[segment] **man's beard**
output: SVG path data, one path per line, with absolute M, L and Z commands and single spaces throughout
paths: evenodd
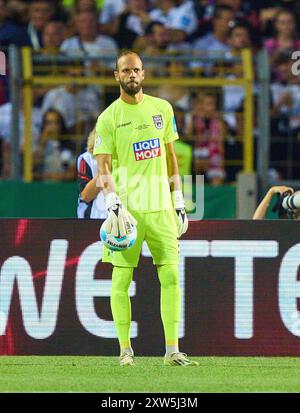
M 128 83 L 130 84 L 120 81 L 119 82 L 121 87 L 125 92 L 127 94 L 130 96 L 134 96 L 141 90 L 142 86 L 142 84 L 137 84 L 133 82 Z

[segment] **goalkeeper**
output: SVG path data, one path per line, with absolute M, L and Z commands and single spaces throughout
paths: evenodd
M 132 224 L 137 224 L 137 239 L 132 248 L 121 252 L 109 251 L 105 248 L 103 260 L 113 264 L 111 296 L 111 308 L 120 346 L 120 365 L 134 365 L 134 355 L 130 340 L 131 306 L 128 290 L 133 276 L 134 269 L 138 264 L 142 243 L 146 240 L 156 266 L 161 287 L 161 316 L 164 330 L 166 350 L 163 364 L 178 366 L 198 365 L 190 359 L 178 349 L 178 326 L 180 317 L 181 295 L 179 284 L 178 257 L 178 239 L 187 229 L 188 225 L 180 183 L 177 161 L 172 142 L 178 138 L 173 110 L 167 101 L 144 94 L 142 90 L 142 83 L 144 79 L 144 69 L 140 58 L 135 52 L 127 51 L 119 55 L 114 73 L 116 81 L 120 84 L 120 97 L 115 101 L 99 116 L 96 127 L 97 137 L 95 141 L 94 152 L 98 162 L 99 186 L 103 187 L 108 215 L 106 226 L 107 231 L 122 236 L 129 232 Z

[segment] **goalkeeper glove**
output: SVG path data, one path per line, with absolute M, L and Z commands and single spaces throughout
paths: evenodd
M 108 212 L 108 216 L 106 220 L 105 228 L 107 233 L 111 233 L 113 235 L 117 237 L 122 237 L 132 232 L 131 225 L 137 225 L 137 222 L 133 216 L 126 210 L 117 194 L 111 191 L 105 198 L 106 207 Z
M 172 192 L 172 202 L 176 213 L 177 223 L 178 234 L 178 238 L 186 232 L 188 228 L 188 220 L 185 209 L 185 205 L 183 196 L 182 191 L 178 190 Z

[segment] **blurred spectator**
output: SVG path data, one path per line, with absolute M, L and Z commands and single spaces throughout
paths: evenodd
M 145 28 L 147 24 L 151 21 L 150 17 L 148 13 L 149 6 L 147 0 L 128 0 L 127 6 L 123 10 L 123 12 L 118 15 L 111 24 L 108 25 L 108 29 L 106 29 L 106 32 L 113 35 L 118 44 L 121 49 L 127 49 L 132 47 L 137 38 L 141 43 L 140 36 L 145 35 Z
M 54 56 L 60 54 L 60 47 L 65 37 L 66 29 L 66 25 L 61 21 L 49 21 L 45 26 L 42 33 L 42 40 L 43 48 L 38 52 L 44 55 Z M 52 89 L 52 86 L 35 86 L 33 89 L 33 94 L 34 104 L 37 108 L 42 106 L 42 100 L 47 92 Z M 35 75 L 53 75 L 53 68 L 49 66 L 49 62 L 44 63 L 39 63 L 38 67 L 35 67 Z
M 62 5 L 65 10 L 70 11 L 70 10 L 75 8 L 76 6 L 77 1 L 75 0 L 58 0 Z M 106 2 L 109 1 L 109 2 L 116 1 L 116 2 L 119 0 L 95 0 L 97 10 L 101 10 Z
M 300 50 L 300 39 L 298 36 L 296 29 L 296 24 L 294 15 L 289 11 L 284 9 L 280 9 L 276 14 L 274 19 L 274 23 L 275 35 L 274 37 L 265 41 L 264 45 L 267 49 L 271 57 L 271 64 L 272 64 L 280 52 L 285 51 L 283 50 L 289 51 Z
M 60 21 L 49 21 L 45 26 L 42 33 L 42 40 L 43 46 L 42 53 L 47 54 L 54 55 L 58 53 L 61 45 L 65 38 L 66 28 L 65 24 Z
M 97 14 L 98 12 L 97 7 L 96 0 L 76 0 L 74 5 L 74 9 L 75 15 L 76 15 L 82 12 L 91 12 Z
M 155 94 L 160 98 L 168 100 L 172 105 L 184 110 L 187 111 L 190 109 L 190 92 L 189 87 L 185 86 L 180 86 L 168 83 L 163 85 L 158 88 Z M 176 78 L 180 79 L 186 76 L 186 65 L 181 61 L 176 59 L 175 55 L 174 57 L 169 63 L 168 61 L 167 70 L 168 76 L 173 79 Z
M 94 123 L 98 116 L 101 109 L 99 94 L 98 89 L 92 86 L 80 87 L 76 84 L 76 79 L 73 84 L 68 84 L 50 90 L 45 96 L 42 105 L 42 114 L 46 113 L 51 108 L 59 111 L 62 115 L 68 129 L 72 129 L 78 131 L 79 133 L 83 133 L 86 124 Z M 73 77 L 82 75 L 83 69 L 79 69 L 74 67 L 67 70 L 67 76 L 71 78 Z
M 134 49 L 139 51 L 147 55 L 152 56 L 161 55 L 165 53 L 170 43 L 170 38 L 168 29 L 164 25 L 164 24 L 158 21 L 151 21 L 147 26 L 145 30 L 145 36 L 141 36 L 137 38 L 136 42 L 134 44 Z
M 0 0 L 0 46 L 7 46 L 10 44 L 15 44 L 21 46 L 26 44 L 26 27 L 15 22 L 11 18 L 8 6 L 6 0 Z
M 57 110 L 50 109 L 44 114 L 42 124 L 41 133 L 38 145 L 34 153 L 34 179 L 40 180 L 61 181 L 75 180 L 75 165 L 76 161 L 75 152 L 75 146 L 73 142 L 67 138 L 67 130 L 62 115 Z
M 198 24 L 193 2 L 190 0 L 157 0 L 156 2 L 157 8 L 153 9 L 149 14 L 151 19 L 153 20 L 162 22 L 170 31 L 170 35 L 171 41 L 175 43 L 180 42 L 186 40 L 187 36 L 192 34 L 197 28 L 197 24 Z
M 72 56 L 76 55 L 86 57 L 86 56 L 101 57 L 116 57 L 118 48 L 115 41 L 111 37 L 98 33 L 97 16 L 91 12 L 86 11 L 78 14 L 75 18 L 75 24 L 77 32 L 77 35 L 67 39 L 62 43 L 60 50 L 66 54 Z M 110 66 L 107 63 L 106 66 Z
M 235 19 L 245 22 L 245 24 L 249 24 L 253 29 L 259 31 L 260 29 L 260 25 L 259 14 L 257 8 L 254 3 L 256 2 L 252 0 L 217 0 L 217 5 L 227 5 L 233 9 L 235 15 Z M 254 34 L 253 37 L 254 39 Z
M 157 21 L 151 21 L 145 30 L 145 36 L 138 38 L 134 45 L 134 49 L 141 50 L 144 54 L 149 55 L 161 55 L 167 52 L 187 52 L 191 50 L 191 45 L 186 41 L 176 43 L 172 43 L 169 29 L 162 23 Z
M 197 174 L 204 174 L 209 183 L 213 185 L 218 185 L 223 183 L 225 176 L 224 165 L 224 141 L 226 130 L 226 126 L 219 112 L 216 95 L 206 93 L 202 97 L 198 97 L 194 104 L 192 113 L 187 120 L 187 134 L 194 138 L 194 172 Z
M 0 140 L 2 157 L 1 161 L 2 165 L 1 172 L 1 178 L 7 179 L 9 176 L 9 165 L 10 149 L 12 137 L 11 133 L 12 131 L 12 105 L 10 101 L 0 106 Z M 32 113 L 32 137 L 33 147 L 35 147 L 38 139 L 41 122 L 41 110 L 34 107 Z M 24 123 L 25 125 L 23 106 L 23 99 L 21 99 L 21 108 L 19 116 L 20 145 L 20 151 L 22 152 L 24 141 Z
M 264 38 L 265 37 L 271 37 L 273 33 L 273 22 L 277 14 L 281 9 L 285 9 L 290 11 L 296 18 L 297 25 L 300 17 L 299 0 L 265 0 L 260 3 L 259 7 L 260 30 Z
M 230 24 L 234 19 L 235 16 L 232 8 L 228 6 L 219 6 L 215 8 L 212 23 L 212 31 L 203 37 L 201 37 L 194 42 L 193 47 L 194 51 L 202 50 L 211 52 L 220 51 L 228 51 L 229 47 L 227 43 Z
M 287 55 L 279 55 L 275 61 L 277 72 L 277 81 L 271 84 L 271 90 L 272 108 L 271 112 L 272 124 L 272 130 L 273 134 L 282 136 L 297 135 L 300 139 L 300 77 L 293 75 L 292 70 L 293 61 Z
M 239 123 L 237 118 L 240 114 L 236 113 L 239 111 L 245 96 L 245 91 L 243 86 L 235 85 L 227 85 L 223 87 L 223 106 L 224 118 L 230 127 L 232 132 L 239 134 L 241 132 L 237 130 Z M 228 44 L 230 47 L 230 53 L 234 56 L 240 56 L 241 50 L 247 48 L 251 49 L 252 47 L 250 27 L 249 25 L 240 21 L 231 26 L 228 36 Z M 230 73 L 227 77 L 228 79 L 232 79 L 243 76 L 242 62 L 237 62 L 230 66 Z
M 52 19 L 55 13 L 55 5 L 53 2 L 45 0 L 32 0 L 29 6 L 29 22 L 27 28 L 27 44 L 31 46 L 36 51 L 42 49 L 42 32 L 47 23 Z
M 115 33 L 115 30 L 114 33 L 113 33 L 109 31 L 109 26 L 114 24 L 115 21 L 118 16 L 122 14 L 126 7 L 126 0 L 104 0 L 104 2 L 99 18 L 99 22 L 102 27 L 104 33 L 111 35 Z

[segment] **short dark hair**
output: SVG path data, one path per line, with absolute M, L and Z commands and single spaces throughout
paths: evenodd
M 164 27 L 164 24 L 162 22 L 158 21 L 152 21 L 146 26 L 145 31 L 145 35 L 147 35 L 152 34 L 153 30 L 153 27 L 156 26 L 160 26 Z
M 238 28 L 244 29 L 247 30 L 247 31 L 249 35 L 251 34 L 251 30 L 250 25 L 248 22 L 242 20 L 236 21 L 236 20 L 231 23 L 233 24 L 230 24 L 229 33 L 228 31 L 228 36 L 231 37 L 234 31 Z
M 139 54 L 133 50 L 127 49 L 126 49 L 119 53 L 119 54 L 116 59 L 115 64 L 115 70 L 118 70 L 118 62 L 121 57 L 126 56 L 132 54 L 137 56 L 142 62 L 142 60 Z
M 234 12 L 233 8 L 229 6 L 224 4 L 219 4 L 221 5 L 216 6 L 214 10 L 213 17 L 213 19 L 219 18 L 222 13 L 225 12 L 230 12 L 234 13 Z

